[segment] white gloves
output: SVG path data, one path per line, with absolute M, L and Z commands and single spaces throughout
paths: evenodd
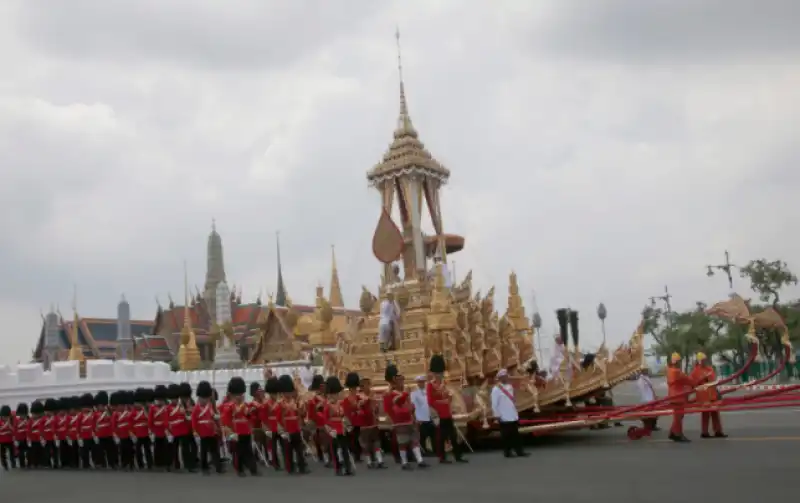
M 267 438 L 272 438 L 273 434 L 271 430 L 265 430 L 265 434 Z
M 83 439 L 78 439 L 78 445 L 79 447 L 83 447 L 84 443 Z
M 171 434 L 167 434 L 167 436 L 168 442 L 172 443 L 174 439 L 174 438 Z
M 237 439 L 237 435 L 233 433 L 232 433 L 228 435 L 228 441 L 236 441 Z
M 114 435 L 114 440 L 115 444 L 119 444 L 120 442 L 120 438 L 118 436 Z

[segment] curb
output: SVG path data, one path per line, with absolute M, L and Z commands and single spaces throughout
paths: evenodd
M 719 386 L 719 391 L 727 391 L 736 389 L 752 391 L 767 391 L 783 389 L 793 385 L 782 384 L 766 385 L 762 385 L 746 386 L 743 384 L 741 385 L 727 385 Z

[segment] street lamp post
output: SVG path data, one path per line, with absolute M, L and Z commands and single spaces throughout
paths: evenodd
M 603 347 L 607 346 L 606 345 L 606 337 L 605 320 L 607 316 L 607 310 L 604 304 L 601 302 L 598 306 L 597 311 L 597 315 L 601 322 L 601 327 L 603 339 Z
M 672 296 L 668 290 L 668 286 L 665 285 L 664 290 L 664 294 L 659 296 L 653 296 L 649 297 L 652 308 L 656 306 L 657 301 L 660 301 L 664 303 L 666 310 L 665 312 L 668 324 L 670 327 L 672 323 L 670 315 L 672 311 L 671 306 L 671 302 Z
M 740 268 L 739 266 L 730 262 L 730 254 L 726 249 L 725 254 L 725 263 L 717 265 L 707 265 L 707 276 L 710 277 L 714 276 L 716 270 L 724 272 L 728 279 L 729 285 L 730 290 L 733 291 L 733 281 L 732 270 L 735 268 Z

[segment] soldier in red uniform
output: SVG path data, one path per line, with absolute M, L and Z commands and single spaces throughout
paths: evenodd
M 168 439 L 167 424 L 167 419 L 168 407 L 166 403 L 168 392 L 167 387 L 163 385 L 158 385 L 154 388 L 153 395 L 153 402 L 148 411 L 148 426 L 152 437 L 153 449 L 153 461 L 156 468 L 162 470 L 171 470 L 172 465 L 171 458 L 170 444 Z
M 432 355 L 429 368 L 433 376 L 426 386 L 426 395 L 434 422 L 438 422 L 437 428 L 436 449 L 441 463 L 449 463 L 446 455 L 445 442 L 449 440 L 456 461 L 463 463 L 467 462 L 463 455 L 452 416 L 451 402 L 452 397 L 443 380 L 443 375 L 446 369 L 445 361 L 442 355 Z
M 142 470 L 146 469 L 151 470 L 153 466 L 152 442 L 150 437 L 148 404 L 152 395 L 152 391 L 144 388 L 138 388 L 134 393 L 133 399 L 134 403 L 131 409 L 131 431 L 134 444 L 134 456 L 138 469 Z
M 344 389 L 336 376 L 329 376 L 325 383 L 326 401 L 322 414 L 325 424 L 326 429 L 331 439 L 331 457 L 337 475 L 352 475 L 354 474 L 345 423 L 346 420 L 343 408 L 338 396 Z
M 198 384 L 196 392 L 199 402 L 193 409 L 191 419 L 192 428 L 194 432 L 200 439 L 200 461 L 201 469 L 205 475 L 210 472 L 209 457 L 217 473 L 223 473 L 218 443 L 219 427 L 219 420 L 212 402 L 212 388 L 209 382 L 202 381 Z
M 265 393 L 259 382 L 255 381 L 250 383 L 250 394 L 252 398 L 248 404 L 251 423 L 253 434 L 254 447 L 257 455 L 257 460 L 263 457 L 268 458 L 267 436 L 265 431 L 266 427 L 262 421 L 262 417 L 261 410 L 265 402 Z
M 342 405 L 347 423 L 349 427 L 347 432 L 348 440 L 348 445 L 352 453 L 356 463 L 360 463 L 361 459 L 360 433 L 361 421 L 361 416 L 357 413 L 359 400 L 358 389 L 360 382 L 360 378 L 358 374 L 354 372 L 349 372 L 345 378 L 345 386 L 348 390 L 347 394 L 342 400 Z
M 57 463 L 62 468 L 71 468 L 72 453 L 71 448 L 72 446 L 69 440 L 69 423 L 71 406 L 69 397 L 62 397 L 57 402 L 56 412 L 54 421 L 55 423 L 55 437 L 58 456 Z
M 135 397 L 133 391 L 121 391 L 119 394 L 119 406 L 117 411 L 113 414 L 112 418 L 115 440 L 118 444 L 120 457 L 120 465 L 123 470 L 128 471 L 134 471 L 135 449 L 133 430 L 133 420 Z
M 267 396 L 260 410 L 260 418 L 266 435 L 268 439 L 267 444 L 267 455 L 270 465 L 277 471 L 281 470 L 280 461 L 280 433 L 279 418 L 280 384 L 278 378 L 271 377 L 266 380 L 265 389 Z
M 95 468 L 107 468 L 116 469 L 118 465 L 118 450 L 114 440 L 112 420 L 112 411 L 109 404 L 109 395 L 104 391 L 100 391 L 95 396 L 94 433 L 97 445 L 96 456 L 94 463 Z
M 42 465 L 49 468 L 58 468 L 58 451 L 56 443 L 56 416 L 58 405 L 58 400 L 51 398 L 47 398 L 44 403 L 44 413 L 41 421 L 41 432 L 43 443 Z
M 669 439 L 678 442 L 691 442 L 683 433 L 684 406 L 687 401 L 687 397 L 686 393 L 692 389 L 694 385 L 692 381 L 681 369 L 681 356 L 677 353 L 673 353 L 670 359 L 670 363 L 667 370 L 668 395 L 674 398 L 671 400 L 673 408 L 673 421 L 670 430 Z
M 81 400 L 79 396 L 73 396 L 68 399 L 69 410 L 67 416 L 67 436 L 70 447 L 70 455 L 69 466 L 74 469 L 79 469 L 81 464 L 80 447 L 80 428 L 81 406 Z
M 0 409 L 0 464 L 6 472 L 11 468 L 16 468 L 16 457 L 14 451 L 14 422 L 9 405 L 3 405 Z
M 89 470 L 92 466 L 92 461 L 97 458 L 96 453 L 97 449 L 95 431 L 95 414 L 94 407 L 95 399 L 91 394 L 87 393 L 80 396 L 80 401 L 81 411 L 78 417 L 79 440 L 81 468 Z
M 13 423 L 14 439 L 17 450 L 17 457 L 20 468 L 25 469 L 30 468 L 30 446 L 27 435 L 28 425 L 30 421 L 28 404 L 24 403 L 19 403 L 12 421 Z
M 222 418 L 222 425 L 230 439 L 236 441 L 235 463 L 237 470 L 237 474 L 241 477 L 245 476 L 245 468 L 248 468 L 252 475 L 258 475 L 256 463 L 252 448 L 252 428 L 250 422 L 247 404 L 243 401 L 246 390 L 246 385 L 243 379 L 239 377 L 233 377 L 228 384 L 228 392 L 232 399 L 232 404 L 225 409 L 225 414 Z
M 292 376 L 284 375 L 279 378 L 279 388 L 283 395 L 278 405 L 278 422 L 281 428 L 284 441 L 284 460 L 286 471 L 290 474 L 295 473 L 304 474 L 309 473 L 306 462 L 304 445 L 302 437 L 302 411 L 299 406 Z
M 31 403 L 30 409 L 31 417 L 27 425 L 27 439 L 30 449 L 29 468 L 41 468 L 44 464 L 44 451 L 42 433 L 42 429 L 44 422 L 44 405 L 38 399 Z
M 306 409 L 304 426 L 306 434 L 306 439 L 309 444 L 314 446 L 316 452 L 317 460 L 324 463 L 328 463 L 329 459 L 327 453 L 328 449 L 324 442 L 326 435 L 322 426 L 321 413 L 324 403 L 323 399 L 320 395 L 320 390 L 324 382 L 322 375 L 315 374 L 308 389 L 311 395 L 305 404 Z
M 179 471 L 182 466 L 192 472 L 195 471 L 192 444 L 194 444 L 194 439 L 191 432 L 190 413 L 186 404 L 187 393 L 184 385 L 170 385 L 169 389 L 172 402 L 168 407 L 167 416 L 168 424 L 167 429 L 172 449 L 171 456 L 171 465 Z M 191 387 L 189 390 L 189 398 L 191 395 Z
M 717 380 L 714 368 L 704 353 L 700 352 L 695 356 L 697 362 L 689 377 L 698 388 L 696 392 L 696 401 L 698 405 L 708 408 L 713 406 L 715 402 L 719 400 L 719 394 L 715 386 L 708 386 Z M 720 414 L 718 410 L 701 412 L 701 420 L 702 438 L 709 438 L 713 437 L 709 433 L 709 423 L 711 423 L 713 428 L 715 438 L 728 438 L 722 428 Z
M 360 379 L 360 383 L 361 393 L 357 395 L 356 413 L 360 427 L 359 443 L 363 452 L 368 458 L 368 468 L 386 469 L 386 467 L 383 461 L 383 454 L 381 449 L 380 434 L 378 427 L 378 421 L 379 413 L 376 401 L 372 395 L 371 388 L 371 382 L 369 378 L 365 377 Z
M 425 468 L 429 465 L 423 460 L 419 442 L 419 431 L 414 419 L 413 408 L 409 393 L 405 389 L 404 378 L 395 365 L 389 364 L 385 372 L 385 378 L 392 388 L 384 396 L 384 408 L 392 421 L 394 438 L 396 442 L 402 469 L 407 470 L 413 469 L 408 462 L 408 450 L 412 452 L 419 468 Z

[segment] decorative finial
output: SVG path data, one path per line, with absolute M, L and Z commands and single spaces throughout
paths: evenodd
M 216 222 L 215 218 L 212 217 L 212 233 L 215 233 L 216 231 Z
M 331 244 L 332 268 L 335 270 L 337 267 L 336 262 L 335 249 L 335 245 L 333 244 Z
M 77 284 L 73 284 L 73 293 L 72 308 L 75 313 L 77 313 Z
M 409 114 L 405 91 L 404 83 L 400 37 L 399 27 L 396 27 L 396 38 L 398 64 L 399 89 L 400 93 L 400 114 L 398 119 L 397 132 L 408 132 L 413 131 L 413 126 Z

